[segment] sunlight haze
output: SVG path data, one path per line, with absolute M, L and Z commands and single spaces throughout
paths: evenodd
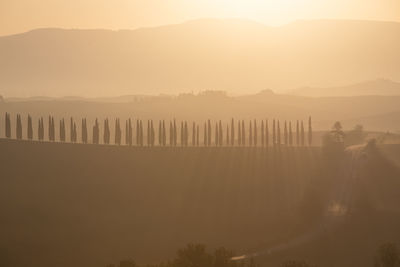
M 66 28 L 94 28 L 117 29 L 131 29 L 175 23 L 179 23 L 189 20 L 201 18 L 244 18 L 252 20 L 268 25 L 280 25 L 301 19 L 319 19 L 323 18 L 338 19 L 371 20 L 400 21 L 400 0 L 372 0 L 368 1 L 358 0 L 328 0 L 324 1 L 308 0 L 204 0 L 200 1 L 190 0 L 150 0 L 146 1 L 130 0 L 117 0 L 113 1 L 99 0 L 56 0 L 44 0 L 40 1 L 24 0 L 1 0 L 0 5 L 0 35 L 6 35 L 18 33 L 37 28 L 57 27 Z

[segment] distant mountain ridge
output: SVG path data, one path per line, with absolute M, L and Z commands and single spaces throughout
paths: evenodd
M 0 94 L 4 96 L 63 96 L 67 95 L 96 96 L 173 93 L 206 90 L 223 90 L 237 94 L 254 93 L 266 88 L 273 88 L 279 92 L 307 85 L 314 87 L 331 87 L 384 77 L 391 80 L 400 81 L 400 23 L 391 22 L 319 20 L 313 21 L 300 21 L 279 27 L 269 27 L 253 22 L 234 19 L 226 20 L 206 19 L 179 24 L 133 30 L 82 30 L 40 29 L 20 34 L 0 37 Z
M 385 79 L 378 79 L 376 80 L 368 81 L 345 86 L 337 87 L 320 88 L 316 87 L 306 87 L 295 89 L 289 92 L 289 94 L 301 96 L 321 97 L 344 96 L 351 96 L 374 95 L 400 95 L 400 83 Z

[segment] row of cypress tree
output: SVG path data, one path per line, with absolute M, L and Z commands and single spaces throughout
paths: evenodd
M 236 124 L 233 118 L 230 123 L 226 125 L 225 136 L 222 121 L 216 122 L 213 131 L 211 120 L 207 120 L 204 124 L 203 129 L 203 146 L 278 146 L 282 145 L 289 146 L 306 146 L 306 135 L 303 121 L 296 121 L 296 125 L 292 125 L 291 121 L 282 123 L 278 120 L 272 120 L 272 128 L 270 134 L 270 126 L 268 120 L 262 120 L 259 125 L 256 120 L 250 120 L 247 128 L 244 120 L 238 120 Z M 169 146 L 200 146 L 200 125 L 193 122 L 191 132 L 191 143 L 189 144 L 190 137 L 188 124 L 187 121 L 181 121 L 179 130 L 175 119 L 169 122 Z M 152 146 L 156 145 L 156 138 L 153 120 L 147 120 L 146 146 Z M 165 121 L 160 119 L 158 126 L 158 146 L 167 146 L 167 137 Z M 132 119 L 128 119 L 125 123 L 125 145 L 133 146 L 134 142 Z M 145 136 L 142 120 L 136 120 L 136 146 L 144 146 Z M 122 133 L 120 119 L 116 118 L 115 123 L 114 144 L 118 145 L 122 145 Z M 48 140 L 53 142 L 56 141 L 56 135 L 54 117 L 49 116 L 48 125 Z M 92 132 L 92 144 L 100 144 L 100 125 L 96 118 Z M 75 121 L 71 117 L 70 122 L 70 143 L 78 143 L 77 129 Z M 85 144 L 89 143 L 86 117 L 81 121 L 81 142 Z M 103 144 L 110 144 L 111 133 L 108 119 L 104 119 Z M 22 139 L 23 128 L 21 116 L 17 113 L 16 124 L 16 139 Z M 66 133 L 65 120 L 61 119 L 59 123 L 59 141 L 66 142 Z M 5 121 L 5 134 L 6 138 L 11 138 L 11 123 L 10 114 L 6 112 Z M 28 140 L 33 140 L 33 128 L 32 117 L 28 114 L 27 127 L 27 136 Z M 44 125 L 43 118 L 38 119 L 38 141 L 44 141 Z M 311 116 L 308 120 L 307 144 L 311 146 L 313 141 L 312 125 Z M 180 136 L 180 141 L 178 144 L 178 131 Z

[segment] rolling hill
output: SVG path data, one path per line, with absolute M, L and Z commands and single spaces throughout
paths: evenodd
M 69 95 L 92 96 L 105 96 L 131 94 L 152 94 L 186 92 L 210 89 L 225 90 L 232 93 L 254 93 L 266 88 L 273 88 L 278 91 L 305 86 L 318 87 L 329 87 L 375 79 L 382 77 L 396 81 L 400 80 L 400 55 L 397 50 L 400 45 L 400 23 L 388 22 L 332 20 L 299 21 L 280 27 L 269 27 L 246 20 L 219 20 L 210 19 L 191 21 L 181 24 L 133 30 L 109 31 L 111 30 L 40 29 L 20 34 L 0 37 L 0 94 L 7 96 L 62 96 Z

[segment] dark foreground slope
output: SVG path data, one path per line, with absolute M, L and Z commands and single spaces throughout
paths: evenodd
M 143 148 L 20 142 L 2 140 L 0 144 L 1 177 L 0 182 L 0 259 L 3 266 L 27 266 L 31 267 L 64 266 L 101 266 L 126 258 L 133 258 L 142 263 L 149 263 L 167 259 L 174 255 L 176 249 L 190 242 L 201 242 L 213 247 L 222 245 L 240 251 L 278 242 L 294 234 L 293 219 L 306 191 L 314 181 L 321 177 L 321 159 L 319 149 L 283 149 L 279 152 L 273 150 L 229 148 Z

